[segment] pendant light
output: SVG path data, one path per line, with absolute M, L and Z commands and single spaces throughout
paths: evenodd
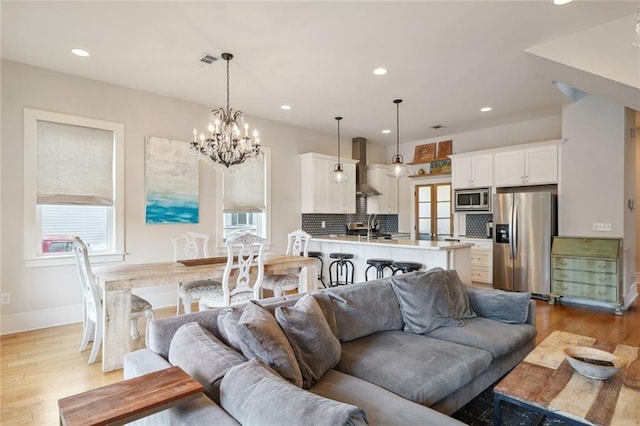
M 334 170 L 332 178 L 332 182 L 337 183 L 344 183 L 348 182 L 349 178 L 347 174 L 344 170 L 343 165 L 340 161 L 340 120 L 342 120 L 342 117 L 334 117 L 338 125 L 338 133 L 337 131 L 338 139 L 338 151 L 337 162 L 334 166 Z
M 403 162 L 403 156 L 399 154 L 399 105 L 402 101 L 402 99 L 397 99 L 392 101 L 396 104 L 396 119 L 397 123 L 396 136 L 396 155 L 393 156 L 391 164 L 387 167 L 387 176 L 395 177 L 408 176 L 408 170 L 406 166 Z

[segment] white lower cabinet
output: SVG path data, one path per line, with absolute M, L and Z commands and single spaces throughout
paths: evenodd
M 492 250 L 488 249 L 472 247 L 471 252 L 472 281 L 481 283 L 492 284 L 493 273 L 492 268 Z

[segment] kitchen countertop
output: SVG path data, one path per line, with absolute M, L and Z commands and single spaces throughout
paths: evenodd
M 312 241 L 341 243 L 352 244 L 385 246 L 407 248 L 412 249 L 435 250 L 453 250 L 472 247 L 473 243 L 446 241 L 407 240 L 370 239 L 365 237 L 341 235 L 339 236 L 316 236 L 312 237 Z

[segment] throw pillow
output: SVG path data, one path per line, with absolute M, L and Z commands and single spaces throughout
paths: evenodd
M 391 279 L 391 285 L 396 294 L 404 322 L 404 331 L 419 334 L 424 334 L 442 326 L 462 326 L 462 321 L 456 318 L 451 300 L 449 296 L 445 282 L 445 275 L 443 270 L 438 268 L 421 275 L 408 277 L 398 276 Z
M 226 374 L 221 385 L 221 406 L 243 426 L 261 426 L 268 425 L 291 426 L 303 424 L 318 426 L 353 425 L 367 425 L 366 413 L 358 407 L 316 395 L 308 391 L 299 388 L 284 380 L 257 359 L 253 359 L 243 364 L 235 367 Z
M 224 344 L 211 333 L 194 321 L 183 325 L 177 330 L 170 344 L 168 359 L 170 363 L 181 368 L 195 379 L 202 384 L 206 392 L 212 400 L 219 403 L 219 389 L 220 381 L 226 372 L 232 367 L 243 363 L 247 360 L 238 353 Z
M 467 286 L 466 291 L 469 297 L 470 303 L 474 311 L 481 317 L 492 319 L 507 323 L 520 324 L 525 323 L 528 317 L 531 294 L 527 292 L 510 292 L 502 290 L 492 289 L 481 289 Z
M 341 356 L 341 346 L 339 340 L 332 331 L 318 303 L 311 294 L 305 294 L 293 307 L 278 307 L 275 312 L 276 319 L 284 332 L 292 347 L 301 371 L 303 381 L 302 388 L 307 389 L 316 383 L 330 369 L 337 365 Z
M 238 333 L 241 349 L 247 359 L 258 358 L 276 371 L 284 378 L 300 388 L 302 384 L 302 375 L 293 350 L 281 328 L 272 314 L 253 300 L 246 304 L 238 324 Z
M 444 271 L 445 277 L 445 283 L 447 291 L 452 303 L 454 317 L 458 319 L 466 319 L 475 318 L 477 315 L 471 307 L 468 294 L 467 293 L 464 285 L 461 281 L 456 270 L 449 270 Z
M 218 330 L 223 340 L 231 347 L 241 352 L 240 341 L 237 330 L 239 320 L 241 316 L 242 312 L 240 309 L 234 308 L 224 308 L 219 312 L 217 319 Z

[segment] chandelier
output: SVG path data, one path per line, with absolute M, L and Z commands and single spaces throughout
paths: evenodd
M 632 43 L 635 47 L 636 46 L 640 47 L 640 9 L 639 7 L 637 15 L 635 31 L 635 35 L 634 39 Z
M 228 167 L 244 163 L 248 159 L 262 160 L 262 152 L 259 141 L 258 132 L 254 130 L 252 136 L 249 136 L 249 125 L 245 120 L 242 112 L 231 109 L 229 105 L 229 62 L 234 56 L 230 53 L 222 53 L 221 57 L 226 61 L 227 95 L 226 109 L 222 107 L 211 111 L 206 137 L 202 132 L 198 138 L 198 132 L 195 125 L 193 131 L 193 140 L 191 144 L 191 151 L 202 161 L 213 166 Z
M 402 99 L 397 99 L 392 101 L 396 104 L 396 122 L 397 126 L 396 133 L 396 154 L 392 158 L 392 162 L 387 168 L 387 176 L 396 177 L 408 176 L 408 170 L 406 166 L 403 162 L 403 156 L 399 154 L 399 105 L 402 101 Z

